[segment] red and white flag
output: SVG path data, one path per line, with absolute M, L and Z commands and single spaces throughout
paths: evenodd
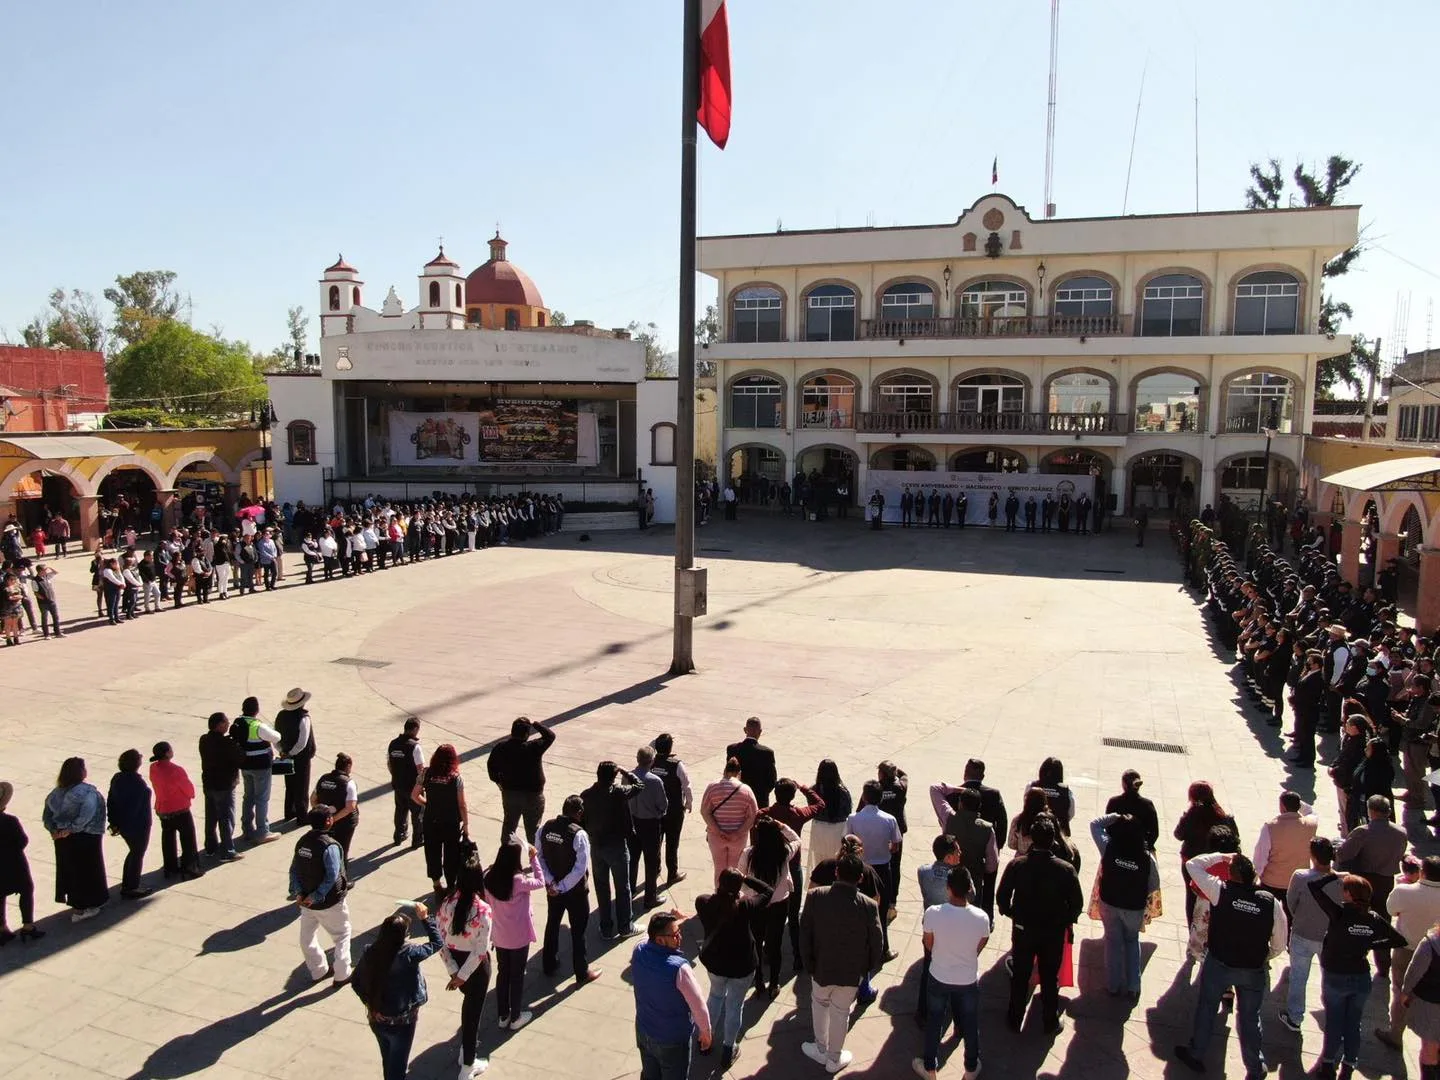
M 715 144 L 723 150 L 728 139 L 732 107 L 730 62 L 727 15 L 724 0 L 701 0 L 699 75 L 699 93 L 698 122 Z

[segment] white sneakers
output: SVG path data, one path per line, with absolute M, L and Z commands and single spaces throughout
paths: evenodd
M 802 1046 L 802 1052 L 812 1060 L 824 1066 L 829 1073 L 834 1074 L 839 1072 L 851 1064 L 853 1060 L 853 1054 L 847 1050 L 841 1050 L 836 1061 L 832 1061 L 818 1049 L 818 1045 L 814 1042 L 804 1042 Z
M 473 1080 L 485 1072 L 488 1068 L 488 1059 L 477 1057 L 472 1065 L 467 1066 L 462 1063 L 458 1075 L 458 1080 Z
M 71 917 L 72 923 L 79 923 L 88 920 L 97 916 L 101 913 L 101 908 L 97 906 L 78 910 L 73 913 Z
M 841 1050 L 838 1056 L 838 1060 L 827 1062 L 826 1066 L 827 1072 L 834 1074 L 839 1072 L 851 1064 L 853 1060 L 853 1054 L 848 1050 Z
M 523 1010 L 511 1019 L 508 1025 L 509 1030 L 518 1031 L 533 1019 L 533 1011 Z

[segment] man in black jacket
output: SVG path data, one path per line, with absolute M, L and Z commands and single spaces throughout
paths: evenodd
M 991 824 L 995 835 L 997 847 L 1003 846 L 1008 840 L 1008 816 L 1003 797 L 997 789 L 985 785 L 986 765 L 982 759 L 971 758 L 967 761 L 962 786 L 977 791 L 980 795 L 980 817 Z M 958 810 L 958 796 L 951 805 Z
M 1032 850 L 1010 861 L 1001 877 L 996 897 L 999 912 L 1012 920 L 1012 973 L 1007 1021 L 1012 1030 L 1020 1031 L 1029 1001 L 1032 970 L 1038 962 L 1044 1029 L 1049 1036 L 1060 1033 L 1058 976 L 1067 937 L 1084 908 L 1084 898 L 1074 867 L 1053 855 L 1052 848 L 1055 838 L 1054 826 L 1043 816 L 1031 826 Z
M 801 1046 L 805 1055 L 835 1074 L 851 1062 L 853 1054 L 844 1049 L 851 1007 L 857 996 L 860 984 L 882 963 L 881 911 L 874 900 L 858 892 L 857 885 L 865 871 L 862 861 L 854 855 L 844 854 L 837 859 L 835 885 L 810 888 L 801 919 L 800 949 L 805 970 L 811 974 L 811 1007 L 815 1038 Z
M 1122 774 L 1122 793 L 1111 797 L 1106 804 L 1105 813 L 1127 815 L 1134 818 L 1144 836 L 1147 847 L 1153 852 L 1159 836 L 1158 816 L 1153 802 L 1139 793 L 1144 780 L 1137 770 L 1129 769 Z
M 390 742 L 387 749 L 387 767 L 390 775 L 394 807 L 394 844 L 405 842 L 408 832 L 413 831 L 412 850 L 423 846 L 423 810 L 411 797 L 419 775 L 426 765 L 418 734 L 421 721 L 416 717 L 408 717 L 404 723 L 402 733 Z
M 1326 695 L 1326 685 L 1322 669 L 1323 659 L 1321 652 L 1312 650 L 1306 654 L 1304 671 L 1290 699 L 1295 727 L 1295 754 L 1287 760 L 1301 768 L 1313 770 L 1315 761 L 1315 739 Z
M 545 779 L 542 761 L 543 756 L 556 739 L 554 733 L 523 716 L 513 722 L 510 738 L 496 744 L 486 761 L 489 778 L 500 788 L 502 800 L 501 843 L 514 834 L 517 825 L 523 817 L 526 840 L 534 836 L 544 816 L 545 803 L 544 794 Z
M 589 840 L 601 936 L 607 939 L 631 936 L 640 932 L 634 924 L 629 868 L 629 843 L 635 833 L 629 802 L 644 790 L 642 781 L 610 760 L 597 765 L 597 782 L 581 793 L 584 810 L 584 828 Z M 612 881 L 614 888 L 614 902 L 612 908 Z
M 744 723 L 745 739 L 726 748 L 726 759 L 733 758 L 739 761 L 741 768 L 740 780 L 751 788 L 760 807 L 769 805 L 771 795 L 778 777 L 773 750 L 758 741 L 763 729 L 758 717 L 752 716 Z
M 223 857 L 227 862 L 242 858 L 236 851 L 233 839 L 235 816 L 235 790 L 239 783 L 240 766 L 244 759 L 242 745 L 229 735 L 230 721 L 224 712 L 216 712 L 209 717 L 209 731 L 200 737 L 198 746 L 201 764 L 201 784 L 204 801 L 204 850 L 207 855 Z

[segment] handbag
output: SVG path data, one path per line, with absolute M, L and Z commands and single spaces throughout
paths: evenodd
M 295 774 L 295 760 L 288 758 L 278 758 L 272 761 L 271 768 L 272 775 L 285 776 L 290 776 Z

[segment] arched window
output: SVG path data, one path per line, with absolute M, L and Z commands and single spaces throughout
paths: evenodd
M 333 285 L 329 287 L 328 301 L 329 311 L 340 311 L 340 291 L 338 285 Z
M 1233 333 L 1268 335 L 1297 333 L 1299 314 L 1299 283 L 1293 275 L 1279 271 L 1262 271 L 1247 275 L 1236 284 Z
M 429 305 L 433 308 L 439 308 L 441 303 L 440 298 L 440 283 L 432 281 L 429 285 Z
M 1255 372 L 1229 380 L 1226 393 L 1224 431 L 1231 434 L 1260 434 L 1269 428 L 1280 434 L 1288 434 L 1292 432 L 1293 382 L 1288 377 L 1268 372 Z
M 753 375 L 740 378 L 730 384 L 728 426 L 735 428 L 779 428 L 784 426 L 784 386 L 777 378 L 761 375 Z
M 1016 430 L 1021 424 L 1026 405 L 1026 386 L 1016 376 L 1006 373 L 983 373 L 964 378 L 957 384 L 955 409 L 960 430 L 971 430 L 977 427 L 987 430 Z
M 652 443 L 651 466 L 673 466 L 675 462 L 675 445 L 676 425 L 669 422 L 661 422 L 652 426 L 651 433 Z
M 806 302 L 805 341 L 852 341 L 856 339 L 856 317 L 857 299 L 855 291 L 847 286 L 830 284 L 818 286 L 809 292 Z
M 1399 556 L 1412 566 L 1418 566 L 1420 550 L 1423 539 L 1423 525 L 1420 515 L 1412 504 L 1403 516 L 1398 534 L 1399 546 Z
M 869 468 L 877 470 L 930 472 L 936 470 L 936 459 L 929 451 L 916 447 L 899 446 L 886 448 L 872 452 Z
M 508 331 L 520 330 L 520 317 L 519 312 L 515 309 L 506 309 L 505 316 L 505 329 Z
M 1053 378 L 1049 383 L 1046 407 L 1050 414 L 1103 414 L 1111 412 L 1111 382 L 1107 379 L 1091 372 L 1073 372 Z
M 1135 384 L 1134 429 L 1136 433 L 1192 432 L 1203 430 L 1203 417 L 1200 407 L 1200 388 L 1194 376 L 1175 372 L 1158 372 L 1143 377 Z
M 983 327 L 1003 331 L 1012 320 L 1016 320 L 1015 325 L 1027 315 L 1028 291 L 1023 284 L 1006 280 L 988 280 L 975 283 L 965 288 L 960 297 L 960 318 L 979 321 Z
M 894 337 L 917 336 L 934 332 L 933 321 L 936 313 L 934 292 L 929 285 L 918 282 L 904 282 L 889 286 L 881 296 L 879 337 Z
M 1262 454 L 1233 459 L 1222 468 L 1221 489 L 1248 491 L 1263 491 L 1267 489 L 1266 474 L 1266 459 Z
M 950 462 L 950 469 L 955 472 L 1004 473 L 1026 472 L 1027 464 L 1024 456 L 1010 449 L 1001 447 L 989 447 L 959 452 L 953 456 Z
M 890 413 L 935 413 L 936 407 L 934 384 L 925 377 L 909 373 L 896 373 L 882 377 L 878 385 L 878 399 L 876 405 L 879 411 Z
M 454 304 L 456 308 L 463 308 L 463 297 L 462 286 L 457 283 L 454 287 Z
M 359 286 L 352 287 L 352 305 L 358 307 L 361 305 L 361 294 Z
M 536 325 L 539 327 L 545 327 L 547 324 L 547 320 L 546 313 L 542 310 L 536 311 Z
M 1103 455 L 1088 451 L 1068 449 L 1054 452 L 1045 460 L 1042 471 L 1050 474 L 1091 475 L 1093 470 L 1098 470 L 1098 475 L 1103 476 L 1109 472 L 1110 461 Z
M 1164 274 L 1151 279 L 1143 290 L 1141 336 L 1195 336 L 1203 333 L 1202 317 L 1203 313 L 1204 285 L 1198 277 L 1186 274 Z
M 287 424 L 288 464 L 315 464 L 315 424 L 304 420 L 296 420 Z
M 1107 317 L 1114 313 L 1114 295 L 1112 285 L 1103 278 L 1082 276 L 1066 279 L 1056 288 L 1054 299 L 1054 315 L 1066 317 Z
M 806 428 L 850 429 L 855 423 L 856 382 L 844 376 L 835 374 L 824 374 L 811 377 L 802 384 L 800 426 Z
M 783 296 L 777 289 L 763 286 L 754 286 L 741 289 L 733 296 L 731 318 L 731 341 L 738 343 L 780 342 L 783 338 Z

